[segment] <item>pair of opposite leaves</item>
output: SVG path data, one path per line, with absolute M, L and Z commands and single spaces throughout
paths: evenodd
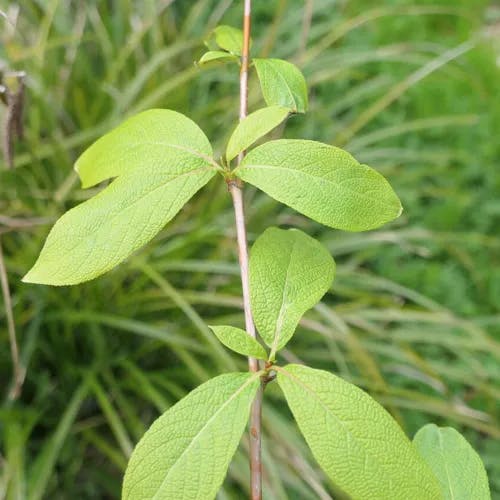
M 487 500 L 489 496 L 487 478 L 479 457 L 461 435 L 452 429 L 442 429 L 429 425 L 419 430 L 412 444 L 398 425 L 380 405 L 361 389 L 327 372 L 297 365 L 275 366 L 278 381 L 298 425 L 319 464 L 335 484 L 354 499 L 427 500 Z M 221 375 L 201 385 L 157 419 L 139 442 L 128 464 L 123 487 L 123 499 L 128 500 L 195 500 L 215 498 L 248 420 L 249 409 L 260 383 L 260 373 L 232 373 Z M 320 243 L 300 231 L 268 228 L 252 246 L 249 265 L 252 311 L 259 333 L 272 352 L 268 355 L 262 345 L 237 328 L 227 326 L 211 327 L 224 345 L 239 353 L 265 359 L 274 359 L 274 354 L 291 338 L 302 314 L 317 303 L 329 288 L 334 276 L 335 264 L 328 252 Z
M 37 262 L 24 278 L 25 282 L 59 285 L 72 285 L 92 279 L 111 269 L 152 239 L 179 211 L 189 199 L 218 173 L 229 175 L 215 160 L 210 143 L 200 128 L 186 116 L 171 110 L 153 109 L 134 116 L 98 140 L 83 153 L 74 165 L 85 189 L 111 178 L 113 182 L 95 196 L 65 213 L 51 230 Z M 350 154 L 338 148 L 314 141 L 302 140 L 274 140 L 263 144 L 250 151 L 239 166 L 230 174 L 256 186 L 280 202 L 327 226 L 350 231 L 361 231 L 376 228 L 397 217 L 402 211 L 398 198 L 385 178 L 369 167 L 358 163 Z M 227 163 L 284 120 L 290 111 L 282 106 L 271 106 L 252 113 L 236 127 L 227 145 L 226 156 Z
M 251 64 L 255 67 L 264 99 L 268 105 L 280 105 L 295 113 L 305 113 L 308 105 L 307 86 L 303 75 L 295 65 L 285 60 L 272 58 L 251 58 Z M 198 64 L 204 65 L 216 62 L 232 62 L 239 63 L 242 55 L 243 37 L 242 31 L 231 26 L 221 25 L 214 29 L 205 44 L 209 50 L 199 59 Z M 253 40 L 250 39 L 250 47 Z
M 480 458 L 464 438 L 452 428 L 439 428 L 432 424 L 422 427 L 411 443 L 396 422 L 379 404 L 359 388 L 327 372 L 298 365 L 289 365 L 279 369 L 277 379 L 301 431 L 319 464 L 332 481 L 354 500 L 490 500 L 487 476 Z M 200 386 L 157 419 L 143 437 L 133 452 L 126 471 L 122 495 L 123 500 L 209 500 L 215 498 L 246 426 L 250 407 L 260 383 L 258 373 L 229 373 L 214 378 Z
M 187 200 L 222 168 L 213 160 L 210 144 L 200 129 L 188 118 L 169 110 L 152 110 L 134 117 L 98 141 L 81 156 L 76 166 L 85 188 L 112 177 L 118 177 L 98 195 L 65 214 L 52 229 L 39 260 L 24 280 L 58 285 L 79 283 L 102 274 L 152 238 L 180 209 Z M 275 198 L 327 225 L 349 230 L 361 230 L 376 227 L 397 216 L 400 211 L 399 201 L 384 178 L 372 170 L 357 163 L 348 153 L 333 147 L 310 141 L 270 141 L 253 150 L 232 174 L 257 186 Z M 186 418 L 170 420 L 186 402 L 182 402 L 159 419 L 166 425 L 156 423 L 154 434 L 161 429 L 176 440 L 172 450 L 175 467 L 168 468 L 160 483 L 151 482 L 150 474 L 156 467 L 138 466 L 133 460 L 127 474 L 129 486 L 157 484 L 158 488 L 151 497 L 133 494 L 131 498 L 178 498 L 177 493 L 181 484 L 184 498 L 212 498 L 221 483 L 248 416 L 248 408 L 258 380 L 247 374 L 230 374 L 209 382 L 200 388 L 218 388 L 221 381 L 245 379 L 245 383 L 216 409 L 209 421 L 203 419 L 199 428 Z M 281 384 L 294 414 L 318 461 L 337 484 L 357 498 L 385 498 L 388 490 L 378 496 L 376 485 L 370 486 L 370 477 L 379 483 L 379 473 L 385 473 L 385 465 L 374 473 L 366 464 L 367 451 L 362 446 L 368 435 L 376 436 L 378 432 L 362 419 L 358 421 L 369 434 L 361 434 L 359 453 L 366 458 L 360 463 L 358 453 L 346 468 L 343 454 L 350 455 L 353 432 L 342 418 L 342 411 L 346 420 L 366 413 L 365 404 L 372 400 L 358 389 L 330 374 L 301 367 L 287 367 L 280 370 L 278 381 L 295 370 L 304 370 L 309 379 L 307 394 L 314 399 L 305 402 L 301 395 L 297 399 Z M 305 287 L 308 297 L 297 294 L 297 303 L 259 312 L 259 298 L 254 298 L 257 324 L 271 350 L 270 358 L 290 338 L 303 311 L 318 292 Z M 276 105 L 252 114 L 238 126 L 230 139 L 226 153 L 228 161 L 250 145 L 283 119 L 288 112 Z M 184 475 L 188 463 L 196 463 L 191 454 L 205 456 L 214 435 L 223 436 L 223 462 L 212 463 L 212 472 L 204 476 L 209 481 L 200 481 L 199 467 Z M 345 442 L 325 448 L 325 439 L 314 422 L 326 418 L 320 411 L 328 413 Z M 333 390 L 347 388 L 347 398 L 342 405 L 331 410 L 321 396 L 323 389 Z M 291 257 L 294 245 L 282 242 L 276 246 L 268 242 L 262 245 L 263 260 L 269 262 L 269 254 L 286 247 Z M 402 483 L 405 489 L 404 498 L 421 498 L 406 494 L 415 487 L 401 478 L 401 482 L 390 481 L 383 489 Z M 138 448 L 137 456 L 145 449 L 148 456 L 156 456 L 149 448 L 149 432 Z M 276 298 L 280 295 L 261 283 L 252 287 Z M 202 408 L 202 416 L 209 415 L 194 392 L 187 399 Z M 196 433 L 177 436 L 176 428 L 182 433 L 182 420 Z M 387 434 L 406 439 L 397 426 Z M 230 421 L 234 431 L 229 440 L 224 432 Z M 407 470 L 425 470 L 421 464 L 408 464 Z M 313 389 L 321 377 L 326 377 L 324 388 Z M 369 447 L 376 457 L 382 452 L 372 443 Z M 257 281 L 269 272 L 265 271 L 253 273 Z M 394 454 L 394 443 L 384 450 Z M 353 403 L 361 397 L 361 410 Z M 224 413 L 226 408 L 233 408 L 234 413 Z M 426 481 L 431 485 L 434 480 L 431 475 Z M 408 443 L 401 445 L 408 454 Z M 287 299 L 294 297 L 291 289 Z M 155 437 L 153 449 L 159 444 Z M 172 483 L 175 493 L 169 493 Z M 358 490 L 361 483 L 366 490 Z M 374 420 L 375 428 L 381 423 Z M 440 498 L 431 494 L 427 498 Z

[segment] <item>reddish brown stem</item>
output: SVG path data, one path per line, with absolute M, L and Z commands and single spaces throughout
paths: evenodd
M 249 335 L 255 338 L 256 332 L 251 310 L 249 280 L 247 239 L 243 203 L 242 184 L 237 181 L 230 181 L 228 185 L 232 198 L 234 207 L 240 269 L 242 286 L 246 330 Z M 250 422 L 250 433 L 249 437 L 250 445 L 251 500 L 262 500 L 262 495 L 261 422 L 263 387 L 262 383 L 251 407 Z M 241 122 L 247 115 L 248 89 L 248 74 L 251 20 L 251 0 L 245 0 L 244 5 L 243 38 L 243 44 L 241 60 L 240 81 L 240 103 L 239 116 Z M 249 371 L 255 372 L 259 371 L 259 364 L 256 358 L 248 357 Z M 238 165 L 243 158 L 244 152 L 238 156 Z

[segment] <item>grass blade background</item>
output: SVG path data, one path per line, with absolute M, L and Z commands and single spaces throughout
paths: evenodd
M 118 427 L 134 444 L 142 428 L 198 384 L 227 369 L 245 369 L 245 360 L 219 350 L 209 341 L 207 323 L 244 326 L 230 201 L 224 184 L 213 181 L 145 249 L 109 274 L 81 286 L 62 289 L 23 285 L 18 281 L 35 260 L 50 226 L 63 212 L 94 194 L 79 189 L 71 165 L 84 148 L 127 116 L 151 106 L 173 108 L 200 123 L 221 154 L 237 118 L 238 84 L 235 68 L 198 69 L 192 65 L 203 54 L 203 39 L 218 22 L 239 26 L 241 13 L 237 2 L 212 0 L 148 2 L 87 2 L 26 0 L 3 7 L 12 24 L 0 17 L 0 58 L 9 68 L 28 72 L 24 140 L 16 144 L 15 169 L 8 172 L 0 159 L 0 229 L 9 277 L 22 360 L 28 371 L 22 397 L 15 405 L 3 399 L 0 415 L 0 452 L 4 473 L 0 478 L 0 490 L 12 495 L 24 482 L 32 494 L 55 498 L 119 498 L 125 455 L 115 436 Z M 250 238 L 254 240 L 268 225 L 295 226 L 324 242 L 337 261 L 337 279 L 320 306 L 307 313 L 281 361 L 307 363 L 339 374 L 367 390 L 390 410 L 410 436 L 427 421 L 458 427 L 480 454 L 488 469 L 493 497 L 500 494 L 499 396 L 500 289 L 498 224 L 500 215 L 498 166 L 500 117 L 498 11 L 485 0 L 441 0 L 438 4 L 409 0 L 389 2 L 314 0 L 310 27 L 302 0 L 284 0 L 273 3 L 255 2 L 253 54 L 260 57 L 290 58 L 304 73 L 310 88 L 308 114 L 292 117 L 274 137 L 315 139 L 344 147 L 362 157 L 390 179 L 406 210 L 397 222 L 372 233 L 350 234 L 324 229 L 250 188 L 245 191 Z M 341 498 L 319 470 L 289 417 L 279 392 L 271 383 L 266 391 L 264 458 L 270 474 L 264 487 L 271 498 Z M 247 465 L 244 439 L 221 492 L 221 498 L 234 499 L 247 495 Z M 5 399 L 12 374 L 4 310 L 0 303 L 0 378 Z M 101 396 L 113 410 L 113 425 L 94 392 L 81 393 L 82 375 L 90 371 L 99 383 Z M 250 110 L 263 106 L 255 75 L 251 76 Z M 409 86 L 424 69 L 446 59 L 446 63 Z M 448 51 L 473 45 L 471 49 L 453 60 Z

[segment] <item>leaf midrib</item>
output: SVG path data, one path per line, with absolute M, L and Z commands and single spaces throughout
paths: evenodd
M 285 278 L 285 282 L 283 288 L 281 305 L 277 320 L 276 322 L 275 331 L 270 353 L 270 359 L 272 359 L 276 352 L 279 341 L 279 337 L 283 325 L 284 317 L 285 312 L 287 308 L 285 305 L 285 299 L 287 295 L 287 287 L 289 279 L 292 257 L 296 246 L 297 240 L 293 240 L 292 247 L 289 256 L 288 264 Z
M 140 143 L 135 143 L 131 145 L 132 148 L 143 145 L 158 145 L 166 147 L 169 147 L 187 152 L 199 158 L 204 160 L 208 163 L 217 168 L 221 167 L 215 162 L 211 156 L 207 155 L 195 150 L 177 144 L 167 143 L 160 141 L 145 141 Z
M 442 434 L 439 430 L 438 432 L 439 446 L 442 458 L 443 458 L 444 465 L 448 488 L 449 492 L 450 492 L 451 498 L 453 500 L 455 499 L 455 496 L 453 490 L 451 479 L 449 472 L 448 466 L 444 451 L 444 445 L 443 441 Z
M 177 149 L 188 153 L 195 157 L 203 160 L 217 170 L 220 170 L 220 165 L 209 155 L 205 155 L 205 154 L 187 147 L 176 144 L 171 143 L 167 143 L 160 141 L 142 141 L 140 142 L 132 143 L 127 146 L 124 150 L 125 153 L 129 153 L 135 149 L 141 146 L 161 146 L 167 148 Z M 79 175 L 81 171 L 81 167 L 80 169 L 77 161 L 75 165 L 75 170 Z M 104 178 L 102 180 L 108 179 L 112 177 L 119 177 L 127 174 L 119 174 L 115 176 L 111 175 Z M 82 183 L 89 187 L 94 184 L 86 184 L 82 178 Z
M 144 200 L 145 198 L 150 196 L 159 189 L 165 188 L 168 184 L 184 177 L 197 174 L 205 171 L 208 172 L 215 169 L 205 166 L 198 169 L 188 171 L 171 178 L 143 194 L 126 208 L 128 208 Z M 91 232 L 87 233 L 86 237 L 95 237 L 96 234 L 104 229 L 104 225 L 99 225 Z M 107 219 L 107 222 L 114 220 L 122 214 L 122 211 L 117 211 Z M 78 241 L 72 248 L 71 251 L 73 251 L 82 245 L 85 241 L 84 237 Z M 58 240 L 50 241 L 50 247 L 57 245 Z M 55 274 L 60 278 L 60 271 Z M 77 208 L 85 204 L 85 202 L 74 208 Z M 171 202 L 169 210 L 170 210 L 174 202 Z M 106 191 L 104 190 L 96 196 L 98 196 Z M 97 198 L 93 198 L 87 201 L 91 201 Z M 34 270 L 37 264 L 33 268 Z
M 298 106 L 291 89 L 287 81 L 277 69 L 271 64 L 270 63 L 269 67 L 285 85 L 286 88 L 288 92 L 295 107 L 295 110 L 298 109 Z
M 154 187 L 150 190 L 143 194 L 126 207 L 127 209 L 139 203 L 159 189 L 163 188 L 170 183 L 187 176 L 196 174 L 205 171 L 209 172 L 213 168 L 201 167 L 201 168 L 182 173 L 182 174 L 172 177 L 165 181 Z M 116 211 L 111 217 L 106 220 L 110 222 L 122 214 L 122 211 Z M 88 233 L 89 236 L 102 229 L 102 226 L 98 226 L 95 231 Z M 101 194 L 105 194 L 106 189 L 105 189 L 95 197 L 88 200 L 87 201 L 95 200 L 97 196 Z M 83 205 L 88 202 L 84 202 L 73 208 L 77 208 Z M 79 246 L 77 245 L 71 249 L 73 250 Z

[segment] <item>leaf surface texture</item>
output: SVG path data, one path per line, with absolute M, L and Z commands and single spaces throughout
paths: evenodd
M 198 387 L 156 420 L 145 434 L 136 447 L 129 462 L 125 475 L 122 496 L 123 500 L 209 500 L 215 497 L 223 481 L 231 459 L 237 447 L 248 420 L 250 406 L 260 382 L 258 374 L 242 373 L 230 373 L 216 377 Z
M 275 199 L 291 207 L 314 220 L 328 226 L 349 231 L 362 231 L 376 228 L 398 217 L 402 211 L 400 202 L 387 180 L 380 174 L 368 166 L 359 164 L 350 154 L 341 149 L 314 141 L 285 139 L 268 142 L 250 151 L 235 171 L 235 175 L 259 188 Z
M 211 159 L 212 150 L 207 138 L 195 123 L 185 116 L 170 110 L 150 110 L 133 117 L 94 143 L 77 161 L 76 167 L 85 188 L 112 177 L 117 177 L 113 182 L 95 196 L 65 213 L 56 223 L 49 234 L 37 261 L 23 281 L 55 285 L 72 285 L 92 279 L 111 269 L 149 241 L 173 218 L 190 198 L 216 174 L 216 166 Z
M 437 480 L 393 418 L 374 400 L 364 391 L 334 375 L 327 372 L 298 365 L 289 365 L 278 371 L 278 382 L 283 391 L 294 416 L 318 463 L 334 483 L 356 500 L 439 500 L 441 496 Z
M 451 427 L 439 427 L 434 424 L 428 424 L 419 430 L 415 436 L 413 442 L 418 451 L 430 467 L 438 479 L 441 486 L 442 498 L 446 500 L 490 500 L 490 495 L 487 475 L 480 457 L 461 434 Z
M 274 59 L 270 58 L 262 59 L 253 59 L 253 60 L 259 79 L 263 96 L 268 106 L 279 105 L 287 108 L 296 113 L 305 113 L 308 107 L 307 86 L 304 77 L 301 72 L 296 66 L 289 62 L 281 59 Z
M 250 356 L 260 359 L 267 359 L 267 355 L 265 349 L 254 338 L 249 335 L 245 331 L 235 327 L 229 326 L 210 326 L 210 327 L 222 344 L 235 352 L 243 355 Z
M 304 233 L 295 229 L 285 230 L 277 228 L 268 228 L 256 241 L 251 250 L 249 269 L 252 312 L 259 334 L 270 348 L 272 354 L 284 346 L 292 336 L 302 315 L 319 301 L 329 288 L 333 280 L 335 269 L 335 263 L 326 249 L 318 242 Z

